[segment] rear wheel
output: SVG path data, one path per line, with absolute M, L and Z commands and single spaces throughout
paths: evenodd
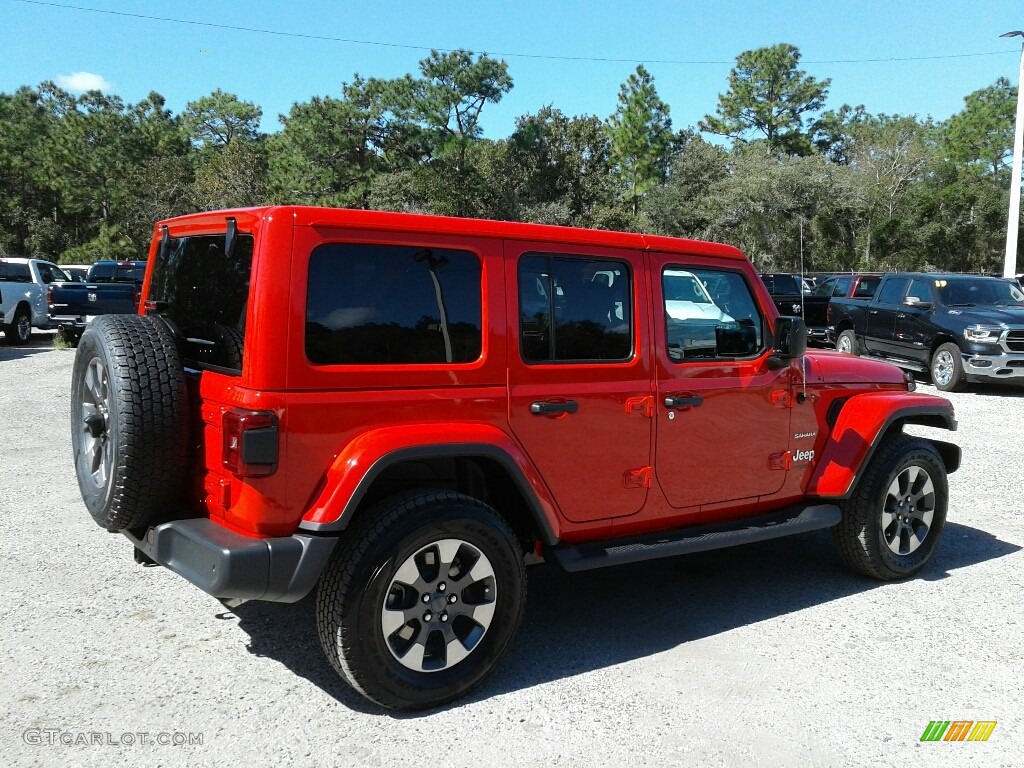
M 419 709 L 436 706 L 461 696 L 479 684 L 504 656 L 521 621 L 526 589 L 522 550 L 507 523 L 494 510 L 477 500 L 455 492 L 424 490 L 390 498 L 368 511 L 351 527 L 322 576 L 317 599 L 317 619 L 321 644 L 332 666 L 358 692 L 382 706 L 398 709 Z
M 901 434 L 886 439 L 872 458 L 853 495 L 842 503 L 843 519 L 833 530 L 833 537 L 842 561 L 853 570 L 883 580 L 892 580 L 912 575 L 923 567 L 938 545 L 945 522 L 948 500 L 947 479 L 944 464 L 934 446 L 926 440 Z
M 943 344 L 937 348 L 933 355 L 930 368 L 931 378 L 936 388 L 942 391 L 957 391 L 963 388 L 965 377 L 961 355 L 959 347 L 955 343 L 949 342 Z
M 187 472 L 188 414 L 184 371 L 172 333 L 159 318 L 124 315 L 109 315 L 98 317 L 80 337 L 72 375 L 71 420 L 72 442 L 77 480 L 86 506 L 97 523 L 111 532 L 153 524 L 178 501 Z
M 848 329 L 841 332 L 838 336 L 836 342 L 836 349 L 841 352 L 857 355 L 857 344 L 855 334 L 853 330 Z

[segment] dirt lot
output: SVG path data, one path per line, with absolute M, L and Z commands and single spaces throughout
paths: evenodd
M 796 766 L 1018 766 L 1024 749 L 1024 641 L 1024 525 L 1022 521 L 1024 392 L 991 388 L 955 395 L 965 467 L 951 478 L 951 505 L 943 545 L 920 579 L 883 586 L 842 571 L 824 532 L 717 553 L 570 576 L 543 565 L 530 569 L 530 597 L 522 632 L 503 666 L 470 698 L 436 712 L 401 717 L 375 709 L 347 690 L 330 669 L 317 644 L 310 598 L 294 606 L 248 603 L 231 612 L 166 569 L 137 567 L 126 539 L 100 531 L 81 503 L 70 459 L 68 416 L 72 352 L 53 350 L 44 335 L 27 348 L 0 347 L 0 665 L 4 691 L 0 764 L 23 766 L 110 765 L 213 766 L 287 765 L 588 766 L 657 765 Z M 930 720 L 998 720 L 987 743 L 920 743 Z

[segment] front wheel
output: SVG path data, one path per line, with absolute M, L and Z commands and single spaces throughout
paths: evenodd
M 358 692 L 383 707 L 411 710 L 436 706 L 462 696 L 479 684 L 504 656 L 521 621 L 525 601 L 526 581 L 522 552 L 508 524 L 494 510 L 476 499 L 454 492 L 425 490 L 394 496 L 362 514 L 348 531 L 322 576 L 317 597 L 317 623 L 321 644 L 332 666 Z
M 939 542 L 946 517 L 948 501 L 947 477 L 944 464 L 935 447 L 926 440 L 901 434 L 886 439 L 872 458 L 853 495 L 842 503 L 843 518 L 833 530 L 833 538 L 842 561 L 853 570 L 881 580 L 891 580 L 909 576 L 920 570 L 930 558 Z
M 954 343 L 948 342 L 939 346 L 934 353 L 931 361 L 930 372 L 933 383 L 938 390 L 950 392 L 962 389 L 965 379 L 965 375 L 959 347 Z
M 29 311 L 24 309 L 19 309 L 15 314 L 13 320 L 9 325 L 5 326 L 5 334 L 7 342 L 12 345 L 24 345 L 30 340 L 31 334 L 31 316 Z

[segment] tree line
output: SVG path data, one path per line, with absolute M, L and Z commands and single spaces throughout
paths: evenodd
M 552 104 L 519 118 L 510 137 L 483 139 L 481 115 L 514 87 L 505 61 L 467 51 L 433 52 L 419 63 L 419 73 L 393 79 L 354 77 L 339 93 L 294 104 L 275 133 L 260 132 L 261 107 L 219 90 L 199 98 L 174 115 L 155 91 L 136 105 L 96 91 L 75 96 L 48 82 L 0 95 L 0 255 L 29 255 L 86 264 L 100 258 L 144 258 L 153 221 L 193 211 L 266 204 L 310 204 L 451 215 L 635 231 L 722 241 L 740 246 L 762 270 L 826 271 L 905 269 L 997 271 L 1003 262 L 1016 91 L 1005 78 L 966 96 L 963 110 L 943 122 L 911 115 L 870 114 L 863 106 L 828 108 L 829 79 L 817 80 L 800 69 L 800 51 L 792 45 L 780 44 L 739 54 L 712 116 L 678 131 L 650 73 L 640 65 L 620 87 L 616 109 L 610 117 L 568 116 Z

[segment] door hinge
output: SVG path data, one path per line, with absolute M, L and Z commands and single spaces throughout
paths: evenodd
M 790 408 L 794 407 L 794 398 L 792 392 L 788 390 L 773 390 L 771 393 L 771 401 L 772 405 Z
M 623 478 L 623 483 L 625 488 L 649 488 L 652 476 L 652 469 L 649 465 L 641 468 L 625 471 Z
M 626 399 L 625 410 L 627 414 L 631 414 L 637 412 L 641 413 L 644 417 L 652 418 L 654 411 L 654 400 L 653 396 L 644 396 L 642 397 L 634 397 Z

